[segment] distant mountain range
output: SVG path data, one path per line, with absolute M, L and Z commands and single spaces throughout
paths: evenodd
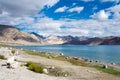
M 58 45 L 120 45 L 120 37 L 112 36 L 105 37 L 101 38 L 98 37 L 90 38 L 83 36 L 77 37 L 79 36 L 74 37 L 70 35 L 68 36 L 61 36 L 51 35 L 47 37 L 45 37 L 34 32 L 30 33 L 25 32 L 18 29 L 12 26 L 4 25 L 0 25 L 0 42 L 1 44 L 5 43 L 3 44 L 16 45 L 54 45 L 52 44 L 56 45 L 60 44 Z

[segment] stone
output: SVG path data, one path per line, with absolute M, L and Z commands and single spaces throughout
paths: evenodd
M 7 63 L 13 64 L 14 63 L 15 57 L 13 56 L 7 59 Z
M 111 65 L 117 65 L 115 63 L 111 63 Z
M 93 62 L 91 59 L 89 62 Z
M 18 49 L 15 54 L 16 56 L 19 55 Z
M 72 59 L 79 60 L 79 58 L 77 57 L 72 57 L 74 58 Z
M 69 57 L 65 57 L 65 59 L 69 59 Z
M 64 54 L 62 53 L 59 54 L 62 56 L 64 56 Z
M 109 67 L 107 65 L 103 65 L 103 68 L 107 69 Z
M 48 74 L 48 70 L 45 68 L 44 67 L 43 72 L 46 74 Z
M 11 56 L 13 57 L 8 58 L 7 62 L 6 60 L 7 68 L 17 68 L 19 66 L 18 62 L 15 62 L 15 56 Z
M 95 62 L 97 63 L 99 61 L 96 60 Z
M 88 59 L 84 59 L 85 62 L 86 60 L 86 62 L 90 60 Z
M 11 64 L 11 68 L 18 68 L 19 65 L 18 62 L 13 62 L 15 63 Z
M 50 69 L 55 69 L 55 67 L 53 66 L 51 66 Z
M 66 77 L 69 75 L 67 74 L 63 75 Z

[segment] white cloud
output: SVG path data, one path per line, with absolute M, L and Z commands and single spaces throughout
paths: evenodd
M 120 13 L 120 5 L 117 5 L 113 7 L 109 8 L 104 11 L 104 10 L 98 12 L 91 16 L 96 19 L 82 20 L 64 19 L 58 20 L 54 20 L 51 18 L 49 18 L 42 14 L 36 15 L 38 19 L 36 20 L 32 17 L 31 17 L 28 15 L 34 14 L 40 10 L 46 5 L 49 7 L 53 6 L 59 0 L 37 0 L 39 1 L 26 0 L 22 1 L 24 0 L 15 1 L 17 0 L 12 0 L 12 2 L 11 2 L 8 0 L 0 0 L 0 23 L 5 24 L 19 25 L 19 28 L 26 28 L 26 31 L 32 32 L 36 32 L 40 34 L 41 35 L 45 35 L 47 36 L 51 34 L 60 35 L 66 35 L 83 36 L 112 36 L 112 35 L 116 36 L 120 36 L 120 19 L 108 19 L 110 11 L 111 12 L 115 13 L 113 14 L 114 18 L 120 18 L 119 11 Z M 70 9 L 67 11 L 73 12 L 75 11 L 79 13 L 85 8 L 83 7 L 79 8 L 77 7 Z M 65 28 L 60 28 L 63 26 L 65 26 Z M 95 20 L 98 19 L 100 20 Z M 27 5 L 28 4 L 30 5 Z
M 23 25 L 23 23 L 26 24 L 31 23 L 31 24 L 35 22 L 33 22 L 34 20 L 35 19 L 28 16 L 34 16 L 38 15 L 38 12 L 44 8 L 44 6 L 50 7 L 54 6 L 58 1 L 59 3 L 59 0 L 39 0 L 35 1 L 31 0 L 11 0 L 13 1 L 7 0 L 0 0 L 0 24 L 2 24 L 13 25 L 22 23 Z M 41 15 L 40 13 L 39 15 Z
M 30 17 L 25 17 L 27 18 L 23 17 L 25 18 L 19 18 L 13 21 L 13 25 L 19 25 L 18 28 L 22 28 L 20 29 L 25 28 L 25 31 L 30 32 L 36 32 L 41 34 L 47 36 L 50 34 L 56 34 L 60 32 L 61 31 L 60 26 L 62 26 L 62 24 L 58 21 L 54 20 L 51 18 L 46 17 L 42 18 L 40 18 L 36 21 L 34 21 L 34 18 Z
M 5 17 L 10 15 L 8 12 L 4 11 L 2 11 L 0 15 L 0 17 Z
M 116 19 L 119 19 L 120 21 L 120 13 L 119 12 L 115 12 L 113 16 L 115 20 Z
M 63 35 L 63 36 L 67 35 L 82 36 L 92 36 L 97 37 L 97 36 L 101 37 L 106 36 L 120 36 L 120 29 L 119 24 L 120 26 L 119 20 L 117 20 L 109 19 L 104 21 L 92 20 L 94 19 L 88 20 L 80 20 L 68 19 L 54 20 L 51 18 L 46 17 L 42 18 L 39 18 L 37 22 L 33 22 L 35 21 L 31 18 L 30 18 L 21 19 L 25 21 L 21 21 L 20 17 L 19 19 L 15 22 L 20 22 L 21 26 L 18 27 L 21 28 L 26 28 L 26 31 L 32 32 L 36 32 L 40 34 L 41 35 L 49 36 L 50 34 L 59 35 Z M 65 26 L 65 28 L 60 28 L 63 26 Z M 15 23 L 17 24 L 19 23 Z
M 118 3 L 120 0 L 99 0 L 102 2 L 114 2 Z
M 5 22 L 9 22 L 11 24 L 16 25 L 20 24 L 19 28 L 26 28 L 26 30 L 24 31 L 31 32 L 36 32 L 40 34 L 41 35 L 47 36 L 51 34 L 57 35 L 61 35 L 65 36 L 66 35 L 83 36 L 92 36 L 97 37 L 97 36 L 101 37 L 106 36 L 120 36 L 120 24 L 119 20 L 115 19 L 110 19 L 102 21 L 102 20 L 100 21 L 91 19 L 89 20 L 80 20 L 68 19 L 54 20 L 51 18 L 49 18 L 45 16 L 43 17 L 36 20 L 38 21 L 34 21 L 34 18 L 30 17 L 20 17 L 16 18 L 10 17 L 9 18 L 1 19 L 0 23 L 3 19 Z M 65 28 L 61 28 L 61 26 L 65 26 Z M 40 16 L 36 16 L 39 17 L 40 17 Z M 42 16 L 44 15 L 40 15 Z
M 120 12 L 120 4 L 118 5 L 116 5 L 112 7 L 107 9 L 108 10 L 112 12 Z
M 46 6 L 50 7 L 54 5 L 58 2 L 60 1 L 58 0 L 46 0 L 46 4 L 44 5 L 48 5 Z M 44 2 L 45 0 L 43 0 Z
M 68 7 L 64 6 L 62 7 L 61 7 L 55 10 L 55 13 L 60 12 L 65 12 L 66 9 L 68 9 Z
M 103 10 L 101 10 L 98 12 L 93 14 L 91 17 L 95 19 L 102 20 L 107 20 L 109 17 L 111 15 Z
M 112 12 L 113 14 L 113 18 L 116 19 L 120 19 L 120 4 L 118 5 L 116 5 L 105 10 L 109 11 L 107 12 Z
M 93 0 L 80 0 L 86 2 L 91 2 L 95 0 Z
M 20 16 L 28 15 L 36 13 L 40 10 L 43 9 L 43 8 L 45 5 L 49 7 L 50 7 L 56 4 L 59 0 L 39 0 L 35 1 L 31 0 L 11 0 L 13 1 L 7 0 L 0 0 L 0 12 L 5 11 L 11 14 L 11 16 L 17 17 Z
M 76 12 L 80 13 L 84 8 L 85 7 L 75 7 L 68 10 L 70 12 Z

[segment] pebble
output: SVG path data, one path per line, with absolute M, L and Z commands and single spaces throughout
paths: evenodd
M 59 54 L 62 56 L 64 56 L 64 54 L 62 53 Z
M 55 67 L 53 66 L 51 66 L 51 69 L 55 69 Z
M 79 60 L 79 58 L 77 57 L 72 57 L 74 58 L 72 59 Z
M 109 67 L 107 65 L 103 65 L 103 68 L 107 69 Z
M 43 72 L 46 74 L 48 74 L 48 70 L 45 68 L 44 67 Z
M 70 57 L 65 57 L 65 59 L 70 59 Z
M 113 65 L 117 65 L 115 63 L 111 63 Z
M 69 75 L 67 74 L 63 75 L 66 77 Z

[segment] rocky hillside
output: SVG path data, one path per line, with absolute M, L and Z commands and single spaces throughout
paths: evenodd
M 64 41 L 61 37 L 53 35 L 51 35 L 47 37 L 44 39 L 44 44 L 64 44 L 65 43 L 65 39 Z
M 12 26 L 4 25 L 0 25 L 0 43 L 14 44 L 21 44 L 26 45 L 31 44 L 40 43 L 40 41 L 35 35 L 31 34 L 28 33 L 20 30 Z
M 79 45 L 120 45 L 120 37 L 108 36 L 110 37 L 97 38 L 99 37 L 91 38 L 87 38 L 89 39 L 79 41 L 79 40 L 74 41 L 74 40 L 64 43 L 65 44 Z
M 90 38 L 83 36 L 77 37 L 79 36 L 74 37 L 70 35 L 68 36 L 61 36 L 51 35 L 47 37 L 44 37 L 36 33 L 34 33 L 38 38 L 39 36 L 40 41 L 41 39 L 42 44 L 53 45 L 51 44 L 56 44 L 71 45 L 120 45 L 120 37 L 111 36 L 99 38 L 99 37 Z

